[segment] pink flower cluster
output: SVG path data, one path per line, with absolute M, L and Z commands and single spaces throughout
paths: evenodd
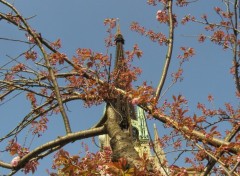
M 168 15 L 166 11 L 164 10 L 158 10 L 156 15 L 156 19 L 161 23 L 167 23 L 168 21 Z
M 11 166 L 16 167 L 18 164 L 20 160 L 20 158 L 21 157 L 17 156 L 13 158 L 11 162 Z

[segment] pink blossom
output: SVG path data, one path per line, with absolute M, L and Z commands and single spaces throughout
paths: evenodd
M 21 157 L 17 156 L 13 158 L 11 162 L 11 165 L 14 167 L 16 167 L 18 164 L 20 160 L 20 158 Z
M 102 168 L 104 167 L 100 165 L 99 164 L 97 168 L 100 170 L 104 169 Z
M 157 15 L 161 14 L 163 11 L 162 10 L 158 10 L 157 13 Z
M 134 105 L 139 103 L 140 102 L 140 98 L 139 97 L 137 98 L 133 98 L 132 101 L 133 106 Z
M 168 20 L 168 16 L 166 12 L 167 11 L 159 10 L 158 10 L 156 15 L 156 19 L 160 22 L 162 23 L 166 23 Z
M 238 162 L 240 162 L 240 156 L 238 156 L 237 159 Z
M 159 20 L 159 16 L 164 12 L 162 10 L 158 10 L 157 12 L 156 19 Z

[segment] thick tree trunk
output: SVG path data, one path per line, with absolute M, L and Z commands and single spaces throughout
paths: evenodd
M 112 159 L 113 161 L 117 161 L 118 159 L 123 158 L 127 160 L 130 167 L 134 167 L 135 166 L 137 167 L 142 164 L 140 164 L 140 158 L 137 152 L 134 148 L 133 142 L 129 134 L 129 132 L 126 132 L 122 131 L 117 121 L 116 116 L 117 118 L 117 113 L 111 105 L 108 105 L 106 110 L 107 112 L 107 118 L 106 127 L 108 134 L 110 137 L 111 138 L 110 143 L 113 153 Z

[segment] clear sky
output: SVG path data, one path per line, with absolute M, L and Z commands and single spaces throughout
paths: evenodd
M 143 51 L 143 56 L 140 60 L 136 59 L 133 63 L 142 68 L 143 72 L 139 80 L 135 85 L 140 85 L 144 80 L 156 87 L 158 83 L 166 52 L 166 47 L 162 47 L 146 38 L 130 30 L 130 26 L 131 22 L 136 21 L 147 28 L 167 34 L 166 28 L 158 23 L 155 17 L 157 10 L 161 8 L 159 5 L 154 7 L 147 5 L 146 0 L 123 0 L 119 1 L 115 0 L 103 0 L 99 1 L 93 0 L 87 0 L 83 1 L 75 0 L 68 1 L 62 0 L 43 0 L 39 1 L 27 0 L 15 1 L 15 5 L 25 17 L 36 16 L 30 20 L 31 26 L 43 35 L 42 36 L 50 41 L 54 41 L 59 38 L 62 40 L 62 52 L 67 54 L 69 58 L 74 55 L 77 48 L 91 48 L 93 51 L 105 53 L 106 51 L 104 39 L 107 35 L 106 28 L 103 23 L 104 19 L 109 18 L 120 18 L 121 30 L 125 40 L 125 50 L 131 50 L 136 42 Z M 183 26 L 179 25 L 175 34 L 175 43 L 172 64 L 170 67 L 170 73 L 177 71 L 179 61 L 177 58 L 180 46 L 195 47 L 197 55 L 184 65 L 184 80 L 173 87 L 167 92 L 164 98 L 171 98 L 173 94 L 177 95 L 182 93 L 189 101 L 189 107 L 192 113 L 196 111 L 196 106 L 198 102 L 207 102 L 207 96 L 211 93 L 214 97 L 216 107 L 223 107 L 225 102 L 232 103 L 237 106 L 239 102 L 234 98 L 235 90 L 232 77 L 229 73 L 231 65 L 231 56 L 230 52 L 224 52 L 221 47 L 212 45 L 208 42 L 203 44 L 199 44 L 195 36 L 203 32 L 203 26 L 199 25 L 189 25 Z M 90 128 L 102 114 L 102 106 L 91 109 L 83 109 L 81 101 L 77 101 L 68 105 L 70 115 L 73 127 L 73 131 Z M 17 117 L 21 118 L 20 114 L 26 114 L 29 110 L 29 106 L 21 103 L 25 96 L 20 94 L 15 100 L 0 106 L 1 118 L 1 124 L 0 132 L 1 136 L 8 130 L 13 128 L 13 121 L 18 122 Z M 191 4 L 185 8 L 174 8 L 180 19 L 186 14 L 199 15 L 206 13 L 211 13 L 210 19 L 214 20 L 217 18 L 212 11 L 213 7 L 219 5 L 219 0 L 201 0 L 196 3 Z M 49 127 L 49 132 L 39 140 L 32 144 L 33 148 L 42 143 L 53 139 L 58 135 L 64 134 L 62 122 L 58 117 L 50 118 Z M 5 63 L 8 61 L 6 54 L 15 57 L 21 53 L 27 47 L 0 40 L 0 50 L 1 63 Z M 21 38 L 25 35 L 4 22 L 0 21 L 0 37 Z M 50 168 L 51 158 L 40 160 L 40 165 L 35 175 L 46 175 L 45 169 Z M 75 153 L 81 151 L 81 141 L 73 144 L 69 149 Z M 0 160 L 9 161 L 12 160 L 8 155 L 0 153 Z M 160 122 L 152 120 L 149 124 L 151 127 L 153 122 L 160 128 Z M 168 87 L 171 82 L 171 77 L 169 76 L 164 89 Z M 94 152 L 97 148 L 93 144 L 89 143 L 90 147 Z M 8 173 L 4 170 L 0 170 L 0 175 Z M 0 144 L 0 151 L 5 148 Z M 110 51 L 114 56 L 114 49 Z M 16 175 L 23 175 L 20 172 Z

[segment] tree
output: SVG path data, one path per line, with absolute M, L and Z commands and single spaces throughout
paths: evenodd
M 0 14 L 1 22 L 5 25 L 11 25 L 26 36 L 22 40 L 6 38 L 2 38 L 2 42 L 8 40 L 28 46 L 15 58 L 8 55 L 9 62 L 1 65 L 1 101 L 10 110 L 14 110 L 16 104 L 6 104 L 17 99 L 17 95 L 21 94 L 22 103 L 27 100 L 30 105 L 28 111 L 15 126 L 2 136 L 0 140 L 4 147 L 3 153 L 7 152 L 14 157 L 12 162 L 1 161 L 0 166 L 12 171 L 10 176 L 23 169 L 24 173 L 35 172 L 38 166 L 38 160 L 43 159 L 55 151 L 53 166 L 58 170 L 58 174 L 69 175 L 88 175 L 100 174 L 101 172 L 126 175 L 186 175 L 186 169 L 176 165 L 180 157 L 197 172 L 206 175 L 211 172 L 221 175 L 236 175 L 240 173 L 239 165 L 240 159 L 239 150 L 239 126 L 240 110 L 238 105 L 226 103 L 224 108 L 207 107 L 204 103 L 198 103 L 196 108 L 201 112 L 191 112 L 188 108 L 188 100 L 182 95 L 174 95 L 170 98 L 165 96 L 164 88 L 168 90 L 172 87 L 177 87 L 176 83 L 182 80 L 183 66 L 191 57 L 195 56 L 195 49 L 183 43 L 180 47 L 180 52 L 175 46 L 179 38 L 175 35 L 182 26 L 187 27 L 188 23 L 206 26 L 198 37 L 198 41 L 202 43 L 207 42 L 219 45 L 218 49 L 223 49 L 231 54 L 232 65 L 230 71 L 234 78 L 235 92 L 235 101 L 239 101 L 240 93 L 239 68 L 239 53 L 238 0 L 218 2 L 211 13 L 219 18 L 213 20 L 205 14 L 199 17 L 186 14 L 182 19 L 175 9 L 190 8 L 199 1 L 188 2 L 184 0 L 172 0 L 146 1 L 150 5 L 157 6 L 162 9 L 156 12 L 156 19 L 168 32 L 155 32 L 151 29 L 148 30 L 137 22 L 131 23 L 131 30 L 135 31 L 166 48 L 164 61 L 162 73 L 154 76 L 159 77 L 160 81 L 156 87 L 146 82 L 135 87 L 131 86 L 141 72 L 139 68 L 133 66 L 134 57 L 140 58 L 143 53 L 136 44 L 132 51 L 126 51 L 124 58 L 124 69 L 115 71 L 111 65 L 112 58 L 108 53 L 104 54 L 85 48 L 79 48 L 72 58 L 61 52 L 61 40 L 59 39 L 53 42 L 49 42 L 40 31 L 35 30 L 30 24 L 31 17 L 24 17 L 14 5 L 4 0 L 0 0 L 1 4 L 4 8 Z M 159 139 L 161 147 L 172 149 L 179 154 L 175 161 L 168 163 L 169 171 L 161 174 L 156 170 L 150 168 L 151 162 L 146 158 L 140 158 L 133 146 L 130 136 L 123 131 L 118 122 L 115 106 L 111 106 L 120 95 L 125 102 L 141 107 L 152 118 L 163 124 L 168 134 Z M 73 132 L 67 104 L 76 100 L 82 100 L 85 106 L 92 109 L 94 105 L 106 103 L 106 109 L 103 116 L 99 115 L 99 122 L 91 128 Z M 94 154 L 89 152 L 83 159 L 76 155 L 70 155 L 63 147 L 68 144 L 83 139 L 100 135 L 107 134 L 113 139 L 111 143 L 112 151 L 108 149 Z M 30 146 L 37 140 L 41 140 L 42 136 L 48 133 L 48 122 L 54 113 L 61 118 L 65 128 L 65 134 L 59 131 L 59 137 L 35 147 Z M 114 47 L 114 41 L 113 30 L 116 25 L 116 19 L 110 18 L 103 21 L 108 27 L 107 31 L 109 35 L 106 41 L 107 51 Z M 170 75 L 169 67 L 175 58 L 173 54 L 174 48 L 178 54 L 179 66 L 176 73 Z M 208 95 L 208 101 L 213 104 L 214 100 L 213 95 Z M 167 77 L 172 77 L 172 83 L 167 87 Z M 27 147 L 25 138 L 33 136 Z M 120 148 L 125 148 L 124 152 L 113 147 Z M 190 154 L 184 156 L 185 152 Z M 110 155 L 114 156 L 112 161 Z M 162 165 L 167 163 L 158 163 Z

